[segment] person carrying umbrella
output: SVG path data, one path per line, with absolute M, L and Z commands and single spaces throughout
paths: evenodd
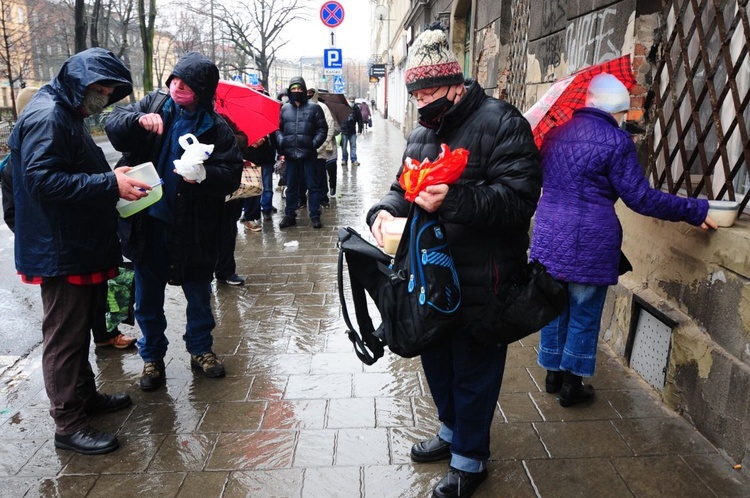
M 629 134 L 620 128 L 630 107 L 630 96 L 624 84 L 611 74 L 601 73 L 591 80 L 586 94 L 585 107 L 575 111 L 569 121 L 553 129 L 545 136 L 542 144 L 543 192 L 535 217 L 530 257 L 545 265 L 550 274 L 567 285 L 569 303 L 561 315 L 541 330 L 538 364 L 547 370 L 545 388 L 548 393 L 560 392 L 559 405 L 566 407 L 592 399 L 594 395 L 593 386 L 582 384 L 582 377 L 594 375 L 599 327 L 608 286 L 617 283 L 622 241 L 622 230 L 614 208 L 615 203 L 620 197 L 628 207 L 641 214 L 669 221 L 684 221 L 703 229 L 716 228 L 715 222 L 707 216 L 709 202 L 703 199 L 683 198 L 651 188 L 639 164 L 635 146 Z

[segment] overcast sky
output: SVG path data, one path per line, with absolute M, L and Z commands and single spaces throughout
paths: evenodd
M 291 23 L 283 32 L 282 37 L 290 42 L 279 51 L 280 57 L 296 60 L 301 57 L 322 57 L 324 49 L 331 47 L 331 28 L 326 27 L 321 20 L 320 15 L 321 8 L 328 0 L 308 0 L 309 8 L 308 20 Z M 342 24 L 333 30 L 335 34 L 335 46 L 342 49 L 343 58 L 355 58 L 365 61 L 371 56 L 370 37 L 370 0 L 335 0 L 343 6 L 345 15 Z

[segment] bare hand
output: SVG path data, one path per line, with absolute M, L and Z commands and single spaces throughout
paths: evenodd
M 701 229 L 706 230 L 713 229 L 717 229 L 718 227 L 717 223 L 710 217 L 707 216 L 704 221 L 700 226 Z
M 448 192 L 449 186 L 446 184 L 439 184 L 441 185 L 428 186 L 421 192 L 415 200 L 415 203 L 426 211 L 432 213 L 438 210 L 442 204 Z
M 152 187 L 148 184 L 130 177 L 125 174 L 133 168 L 127 166 L 115 169 L 114 171 L 117 181 L 120 198 L 130 201 L 134 201 L 148 195 Z
M 382 225 L 384 221 L 390 221 L 394 219 L 394 217 L 388 211 L 384 210 L 380 210 L 377 215 L 371 227 L 371 232 L 376 240 L 377 244 L 381 247 L 385 246 L 384 245 L 382 231 Z
M 148 131 L 153 132 L 159 135 L 163 134 L 163 121 L 161 115 L 154 113 L 146 114 L 140 117 L 138 121 L 139 125 Z

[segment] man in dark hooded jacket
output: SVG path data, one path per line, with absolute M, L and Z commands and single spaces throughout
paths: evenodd
M 296 211 L 299 199 L 299 185 L 302 174 L 309 190 L 308 207 L 312 226 L 317 229 L 322 227 L 320 205 L 321 191 L 317 161 L 317 150 L 326 140 L 328 129 L 323 110 L 315 103 L 308 100 L 306 83 L 302 77 L 293 77 L 288 87 L 289 102 L 284 104 L 280 111 L 280 125 L 276 135 L 279 153 L 285 157 L 287 182 L 285 214 L 279 225 L 282 229 L 296 224 Z
M 50 403 L 50 413 L 56 423 L 55 447 L 85 454 L 102 454 L 118 448 L 117 437 L 93 429 L 89 424 L 89 416 L 121 409 L 132 404 L 128 394 L 105 395 L 97 392 L 94 376 L 88 360 L 91 330 L 95 317 L 101 285 L 117 274 L 119 264 L 122 260 L 117 235 L 117 213 L 115 206 L 120 198 L 132 201 L 145 196 L 150 186 L 126 176 L 127 168 L 112 172 L 101 149 L 95 144 L 84 123 L 84 118 L 125 97 L 133 90 L 130 72 L 114 54 L 101 48 L 93 48 L 74 55 L 63 64 L 56 78 L 39 90 L 21 115 L 9 139 L 13 172 L 13 196 L 15 203 L 15 267 L 25 282 L 40 284 L 44 315 L 42 326 L 44 348 L 42 361 L 45 386 Z
M 165 287 L 167 283 L 181 286 L 187 301 L 187 323 L 183 338 L 191 358 L 191 367 L 213 378 L 225 376 L 225 366 L 212 350 L 215 321 L 211 307 L 211 283 L 217 259 L 219 234 L 226 196 L 238 188 L 242 171 L 242 159 L 232 130 L 212 107 L 220 73 L 214 63 L 199 53 L 191 52 L 179 60 L 166 82 L 170 92 L 154 91 L 135 104 L 115 109 L 108 120 L 106 131 L 113 146 L 124 154 L 122 162 L 131 165 L 149 161 L 154 164 L 163 182 L 163 198 L 148 208 L 122 221 L 120 234 L 125 255 L 134 262 L 136 289 L 135 315 L 143 336 L 138 342 L 139 353 L 145 363 L 139 386 L 144 391 L 155 390 L 165 383 L 165 357 L 169 341 L 166 336 L 167 323 L 164 311 Z M 174 162 L 184 154 L 178 138 L 192 133 L 201 144 L 214 144 L 214 149 L 204 161 L 205 177 L 202 181 L 187 179 L 176 172 Z

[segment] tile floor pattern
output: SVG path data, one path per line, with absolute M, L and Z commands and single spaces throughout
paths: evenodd
M 134 351 L 92 350 L 91 359 L 103 392 L 129 391 L 135 402 L 131 408 L 93 420 L 97 428 L 118 433 L 122 448 L 108 455 L 89 457 L 56 450 L 40 368 L 40 347 L 3 374 L 0 385 L 0 496 L 128 497 L 132 496 L 227 497 L 426 497 L 447 469 L 447 464 L 412 464 L 408 458 L 411 442 L 434 435 L 438 424 L 418 360 L 400 359 L 390 353 L 369 368 L 358 361 L 344 332 L 336 288 L 336 228 L 345 224 L 364 229 L 363 217 L 369 205 L 385 191 L 398 166 L 405 141 L 398 130 L 377 118 L 372 132 L 359 138 L 360 167 L 339 168 L 339 195 L 323 213 L 324 229 L 312 230 L 303 208 L 297 228 L 278 230 L 278 216 L 259 233 L 241 231 L 236 248 L 239 272 L 247 277 L 247 285 L 237 288 L 218 285 L 213 296 L 216 315 L 215 350 L 226 362 L 228 377 L 216 381 L 192 374 L 181 337 L 185 322 L 182 292 L 169 287 L 167 305 L 171 346 L 167 358 L 167 388 L 145 394 L 136 387 L 143 363 Z M 590 406 L 564 409 L 543 389 L 544 373 L 535 363 L 537 335 L 511 346 L 492 433 L 490 476 L 476 497 L 649 497 L 654 496 L 707 497 L 750 496 L 750 483 L 688 423 L 662 405 L 649 386 L 602 347 L 595 378 L 598 399 Z M 278 192 L 274 203 L 282 208 Z M 299 247 L 285 246 L 296 240 Z

